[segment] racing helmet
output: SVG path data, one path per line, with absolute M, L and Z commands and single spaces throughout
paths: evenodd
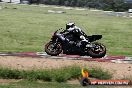
M 66 24 L 66 29 L 73 28 L 75 25 L 75 23 L 71 22 Z

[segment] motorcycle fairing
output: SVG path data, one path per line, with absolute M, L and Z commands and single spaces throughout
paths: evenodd
M 87 36 L 87 37 L 90 43 L 91 42 L 98 40 L 102 38 L 102 35 L 93 35 L 91 36 Z

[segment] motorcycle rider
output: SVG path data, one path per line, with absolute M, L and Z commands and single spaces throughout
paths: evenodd
M 78 27 L 74 24 L 76 23 L 70 22 L 66 24 L 66 30 L 63 32 L 68 32 L 78 39 L 81 39 L 81 43 L 84 43 L 81 45 L 84 45 L 89 42 L 88 41 L 86 38 L 88 36 Z

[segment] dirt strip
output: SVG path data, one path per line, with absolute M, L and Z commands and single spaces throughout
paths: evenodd
M 46 58 L 42 57 L 44 58 L 40 58 L 24 57 L 8 56 L 0 56 L 0 66 L 5 67 L 9 67 L 17 69 L 22 69 L 26 70 L 33 69 L 42 69 L 57 68 L 73 65 L 80 65 L 80 66 L 84 65 L 90 68 L 91 67 L 100 67 L 104 69 L 104 70 L 108 70 L 109 72 L 113 73 L 113 79 L 118 79 L 130 76 L 131 75 L 132 77 L 132 64 L 126 64 L 106 62 L 101 62 L 91 61 L 75 60 L 59 59 L 52 59 Z

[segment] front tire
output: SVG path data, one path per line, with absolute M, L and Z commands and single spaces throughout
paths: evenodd
M 62 47 L 60 43 L 50 42 L 46 44 L 45 47 L 45 51 L 48 55 L 55 56 L 59 55 L 62 51 Z
M 106 52 L 106 48 L 103 44 L 95 42 L 93 43 L 94 47 L 90 48 L 88 52 L 90 57 L 95 58 L 101 58 L 105 56 Z

